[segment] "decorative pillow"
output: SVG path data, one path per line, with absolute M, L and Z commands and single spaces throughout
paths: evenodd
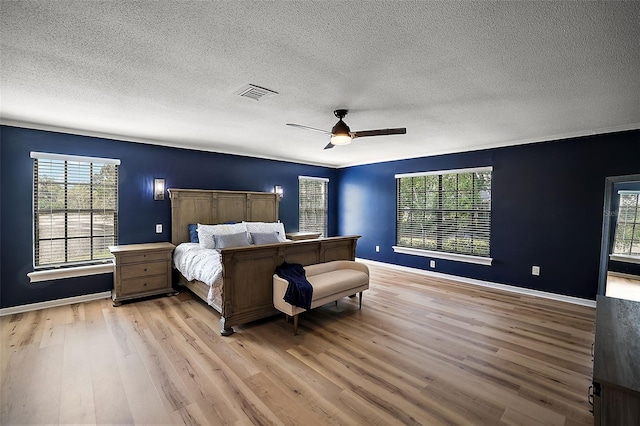
M 251 233 L 251 237 L 253 244 L 257 245 L 262 244 L 270 244 L 282 242 L 280 241 L 276 232 L 272 232 L 268 233 Z
M 243 222 L 246 226 L 247 231 L 250 233 L 267 233 L 276 232 L 280 242 L 286 241 L 285 229 L 283 223 L 279 222 L 272 223 L 258 222 Z
M 233 234 L 247 231 L 246 227 L 244 223 L 238 223 L 236 224 L 206 225 L 198 224 L 197 230 L 198 232 L 198 237 L 201 248 L 210 249 L 216 248 L 213 235 L 222 235 Z
M 195 224 L 189 224 L 188 226 L 190 237 L 190 242 L 193 243 L 197 243 L 199 242 L 198 238 L 197 227 L 199 225 Z
M 220 249 L 238 247 L 246 246 L 251 245 L 251 242 L 247 236 L 247 232 L 239 232 L 241 233 L 229 234 L 214 234 L 213 238 L 215 242 L 216 249 Z

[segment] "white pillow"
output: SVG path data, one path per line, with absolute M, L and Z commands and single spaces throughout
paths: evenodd
M 210 249 L 216 249 L 215 244 L 214 235 L 223 235 L 236 234 L 242 232 L 247 232 L 247 228 L 243 222 L 240 223 L 232 224 L 208 225 L 198 224 L 197 228 L 199 243 L 201 248 Z
M 246 226 L 247 232 L 252 233 L 267 233 L 276 232 L 279 241 L 282 242 L 286 241 L 285 229 L 283 223 L 279 222 L 270 223 L 260 222 L 243 222 Z

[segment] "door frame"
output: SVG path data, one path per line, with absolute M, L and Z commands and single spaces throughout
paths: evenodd
M 605 295 L 609 256 L 610 247 L 609 243 L 611 234 L 611 216 L 618 213 L 610 211 L 614 195 L 613 193 L 614 185 L 618 183 L 640 181 L 640 174 L 634 174 L 635 175 L 611 176 L 605 178 L 605 185 L 604 198 L 603 215 L 601 248 L 598 286 L 597 295 Z

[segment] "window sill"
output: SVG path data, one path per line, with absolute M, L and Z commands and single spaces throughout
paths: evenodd
M 392 246 L 394 252 L 397 253 L 426 257 L 442 259 L 482 265 L 491 266 L 493 259 L 488 257 L 475 256 L 469 255 L 449 253 L 440 252 L 406 247 Z
M 612 254 L 609 256 L 610 260 L 628 263 L 640 264 L 640 256 L 635 256 L 616 254 Z
M 35 271 L 27 274 L 31 283 L 77 277 L 94 275 L 114 272 L 114 265 L 112 261 L 107 262 L 107 263 L 95 265 L 81 266 L 66 268 L 60 268 L 48 270 Z

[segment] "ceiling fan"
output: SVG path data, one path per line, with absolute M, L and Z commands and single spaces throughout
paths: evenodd
M 352 132 L 347 124 L 342 119 L 347 115 L 348 111 L 347 109 L 336 109 L 333 114 L 340 120 L 332 127 L 331 131 L 327 131 L 307 126 L 291 123 L 287 123 L 288 126 L 296 127 L 320 132 L 331 135 L 330 143 L 326 145 L 324 149 L 330 149 L 337 145 L 345 145 L 350 144 L 353 139 L 363 137 L 402 134 L 406 134 L 406 128 L 395 128 L 372 130 L 360 131 Z

